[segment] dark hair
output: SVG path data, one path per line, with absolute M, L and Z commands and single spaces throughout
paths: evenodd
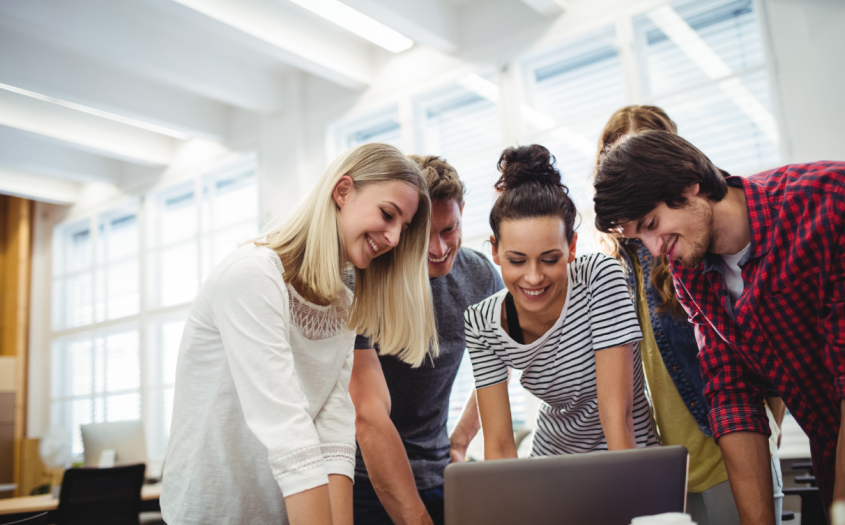
M 647 130 L 660 130 L 677 134 L 677 126 L 662 108 L 648 105 L 630 105 L 615 111 L 606 124 L 599 138 L 596 166 L 600 164 L 602 159 L 615 145 L 623 137 L 628 134 L 643 132 Z M 686 319 L 687 315 L 678 301 L 671 274 L 668 260 L 664 254 L 656 260 L 651 272 L 651 281 L 662 300 L 656 310 L 660 313 L 670 311 L 678 319 Z M 619 252 L 623 249 L 621 242 L 623 237 L 617 232 L 599 233 L 599 244 L 604 252 L 616 258 L 625 268 L 626 262 Z
M 677 134 L 677 124 L 659 107 L 648 105 L 629 105 L 618 110 L 613 113 L 604 127 L 600 136 L 598 147 L 596 165 L 600 163 L 602 155 L 612 148 L 615 142 L 627 134 L 647 130 L 661 130 Z
M 726 174 L 712 163 L 707 156 L 683 138 L 669 132 L 652 130 L 628 136 L 603 155 L 600 163 L 597 167 L 594 181 L 595 197 L 596 228 L 602 232 L 609 233 L 625 223 L 641 219 L 661 203 L 675 209 L 683 207 L 687 202 L 682 192 L 697 183 L 701 193 L 713 201 L 721 201 L 727 192 Z
M 437 156 L 428 156 L 408 155 L 408 157 L 417 163 L 421 170 L 428 186 L 431 201 L 440 200 L 455 200 L 462 205 L 465 192 L 465 187 L 459 177 L 457 172 L 454 167 L 444 160 Z
M 499 239 L 501 222 L 505 220 L 515 220 L 540 217 L 558 217 L 564 222 L 567 242 L 572 242 L 574 231 L 574 224 L 577 213 L 574 203 L 570 197 L 568 188 L 561 182 L 561 176 L 555 165 L 555 159 L 545 147 L 536 145 L 507 148 L 500 156 L 497 166 L 501 176 L 494 186 L 499 195 L 491 211 L 490 222 L 495 238 Z

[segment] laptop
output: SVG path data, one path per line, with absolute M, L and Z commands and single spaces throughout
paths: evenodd
M 585 524 L 594 525 L 630 525 L 632 518 L 669 512 L 685 512 L 688 468 L 688 452 L 684 446 L 669 446 L 610 452 L 606 451 L 571 455 L 473 462 L 448 465 L 445 471 L 445 525 L 512 525 L 516 523 L 529 523 L 533 525 Z

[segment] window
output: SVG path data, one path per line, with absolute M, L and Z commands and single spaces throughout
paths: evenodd
M 489 237 L 489 213 L 495 198 L 492 186 L 498 177 L 495 164 L 502 150 L 502 137 L 498 102 L 498 90 L 493 73 L 471 74 L 461 79 L 455 84 L 415 98 L 416 119 L 421 138 L 420 151 L 427 155 L 438 155 L 455 167 L 466 188 L 466 202 L 463 217 L 463 241 L 470 246 Z
M 144 418 L 150 460 L 163 459 L 166 449 L 172 408 L 176 358 L 188 309 L 202 281 L 218 262 L 241 243 L 258 234 L 258 196 L 254 156 L 250 155 L 196 178 L 157 190 L 92 217 L 58 226 L 54 232 L 53 336 L 51 356 L 51 424 L 68 429 L 74 455 L 83 453 L 79 424 Z
M 569 189 L 580 216 L 576 224 L 579 235 L 577 253 L 582 254 L 595 251 L 592 175 L 600 132 L 611 113 L 627 103 L 627 90 L 621 61 L 615 40 L 615 29 L 610 27 L 564 42 L 561 46 L 526 58 L 522 64 L 527 102 L 521 114 L 529 136 L 526 142 L 545 145 L 556 158 L 563 181 Z
M 679 134 L 704 151 L 716 165 L 732 173 L 746 175 L 773 167 L 780 161 L 780 142 L 768 78 L 770 62 L 766 55 L 752 0 L 678 0 L 634 16 L 619 17 L 614 25 L 576 35 L 547 48 L 533 51 L 508 63 L 505 69 L 519 72 L 520 89 L 499 90 L 500 77 L 491 69 L 461 77 L 457 81 L 428 92 L 403 97 L 395 104 L 401 108 L 412 107 L 411 126 L 401 127 L 397 109 L 386 110 L 348 125 L 334 126 L 336 141 L 345 147 L 371 140 L 414 144 L 416 154 L 440 155 L 456 167 L 467 188 L 463 245 L 487 252 L 484 242 L 489 236 L 489 212 L 495 197 L 492 187 L 497 178 L 496 163 L 508 137 L 516 136 L 518 144 L 544 144 L 556 158 L 561 173 L 579 212 L 577 254 L 595 252 L 592 176 L 600 131 L 614 111 L 629 104 L 650 104 L 662 107 L 679 126 Z M 465 355 L 453 387 L 449 408 L 449 429 L 454 426 L 473 384 L 470 361 Z M 515 426 L 530 423 L 533 400 L 518 386 L 518 374 L 511 374 L 511 403 Z M 504 128 L 509 118 L 515 119 L 517 131 Z M 620 40 L 620 35 L 632 35 L 632 40 Z M 401 136 L 405 130 L 414 136 Z
M 376 112 L 363 117 L 352 119 L 336 125 L 333 134 L 335 142 L 332 157 L 347 149 L 366 143 L 379 142 L 389 144 L 403 150 L 402 132 L 397 109 L 394 107 L 389 109 Z
M 680 134 L 701 149 L 717 166 L 736 174 L 750 174 L 776 165 L 780 159 L 778 128 L 773 112 L 768 79 L 767 62 L 752 0 L 714 0 L 709 2 L 691 1 L 673 2 L 636 17 L 634 21 L 637 53 L 643 80 L 642 90 L 645 97 L 664 109 L 678 125 Z

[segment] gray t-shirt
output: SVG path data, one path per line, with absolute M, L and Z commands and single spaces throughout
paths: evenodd
M 465 309 L 504 288 L 501 278 L 487 258 L 478 252 L 462 247 L 456 256 L 453 267 L 449 274 L 430 280 L 441 354 L 432 362 L 429 358 L 416 370 L 393 356 L 379 356 L 391 399 L 391 419 L 403 441 L 419 491 L 443 485 L 443 473 L 450 460 L 449 454 L 450 444 L 447 432 L 447 422 L 450 392 L 466 348 L 463 315 Z M 357 452 L 355 476 L 367 479 L 368 475 L 359 448 Z M 370 343 L 366 338 L 358 337 L 355 348 L 372 348 Z

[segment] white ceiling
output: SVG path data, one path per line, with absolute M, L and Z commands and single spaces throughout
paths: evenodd
M 88 182 L 108 182 L 123 186 L 154 178 L 171 163 L 179 147 L 189 138 L 226 142 L 234 111 L 262 114 L 284 111 L 287 100 L 285 76 L 296 69 L 354 91 L 368 87 L 377 74 L 377 68 L 391 53 L 287 0 L 2 0 L 0 8 L 0 191 L 60 202 L 73 202 L 74 188 Z M 560 15 L 563 0 L 346 0 L 342 2 L 411 38 L 416 44 L 447 53 L 460 53 L 460 14 L 467 9 L 501 9 L 503 4 L 535 14 L 538 21 Z M 19 189 L 28 175 L 35 184 L 29 195 Z

